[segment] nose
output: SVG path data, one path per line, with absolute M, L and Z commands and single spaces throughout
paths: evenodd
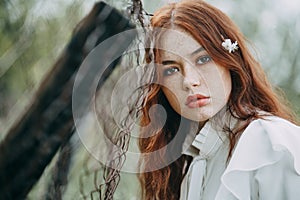
M 184 69 L 183 88 L 185 90 L 190 90 L 194 88 L 195 87 L 200 86 L 200 82 L 201 76 L 198 71 L 194 69 L 194 66 L 190 66 Z

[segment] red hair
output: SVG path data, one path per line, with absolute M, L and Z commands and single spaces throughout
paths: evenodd
M 258 111 L 265 111 L 273 115 L 281 117 L 290 121 L 295 122 L 295 118 L 293 114 L 281 99 L 273 90 L 261 66 L 253 57 L 247 47 L 246 39 L 229 17 L 218 9 L 200 0 L 186 0 L 180 2 L 167 5 L 163 7 L 156 12 L 151 20 L 151 24 L 153 28 L 164 28 L 169 29 L 175 26 L 191 34 L 208 53 L 218 65 L 226 68 L 230 71 L 232 82 L 232 89 L 228 103 L 228 108 L 234 117 L 245 122 L 243 127 L 236 131 L 229 130 L 230 148 L 229 157 L 239 137 L 252 120 L 260 118 Z M 150 124 L 149 114 L 149 110 L 152 105 L 161 104 L 166 108 L 168 120 L 162 129 L 157 128 L 161 120 L 159 115 L 152 119 L 151 126 L 143 130 L 141 134 L 150 134 L 154 136 L 147 138 L 141 138 L 139 144 L 141 152 L 152 152 L 168 144 L 175 136 L 178 130 L 178 126 L 181 118 L 171 107 L 167 101 L 159 85 L 152 83 L 150 92 L 145 102 L 145 107 L 143 108 L 142 123 L 144 125 Z M 187 157 L 181 156 L 178 160 L 163 168 L 155 171 L 143 173 L 139 176 L 143 187 L 143 195 L 147 200 L 154 199 L 178 199 L 180 195 L 180 186 L 183 176 L 183 165 Z M 238 41 L 239 49 L 233 53 L 224 50 L 221 44 L 225 37 L 234 41 Z M 146 159 L 141 160 L 144 167 L 149 169 L 159 162 L 163 162 L 166 156 L 167 151 L 158 158 L 151 157 Z M 155 62 L 159 64 L 159 50 L 153 49 Z M 160 32 L 154 32 L 154 38 L 158 39 Z M 177 149 L 181 151 L 182 140 Z M 150 62 L 150 55 L 147 60 Z

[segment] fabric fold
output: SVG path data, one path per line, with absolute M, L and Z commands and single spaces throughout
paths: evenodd
M 238 142 L 231 159 L 221 179 L 221 185 L 215 199 L 221 200 L 228 199 L 237 199 L 244 200 L 257 199 L 253 197 L 260 195 L 258 193 L 268 193 L 265 198 L 260 197 L 259 199 L 273 199 L 272 188 L 282 183 L 282 191 L 286 193 L 274 192 L 280 197 L 273 197 L 276 199 L 285 198 L 286 196 L 295 197 L 300 192 L 291 190 L 293 184 L 300 186 L 300 152 L 298 144 L 300 144 L 300 127 L 299 127 L 279 117 L 269 116 L 264 119 L 259 119 L 252 122 L 245 130 Z M 293 169 L 289 169 L 287 163 L 292 162 Z M 274 174 L 269 172 L 274 168 Z M 256 186 L 257 193 L 257 194 L 253 191 Z M 284 182 L 286 177 L 289 182 Z M 275 180 L 278 175 L 279 180 Z M 280 190 L 279 185 L 277 190 Z
M 181 191 L 180 200 L 193 200 L 191 199 L 199 200 L 203 199 L 204 179 L 207 172 L 206 170 L 207 164 L 207 159 L 214 157 L 216 153 L 222 145 L 224 145 L 227 137 L 222 130 L 222 128 L 227 121 L 223 120 L 221 124 L 217 124 L 215 120 L 218 119 L 220 113 L 217 117 L 206 122 L 206 123 L 199 133 L 194 136 L 193 140 L 191 140 L 191 136 L 187 137 L 184 145 L 183 154 L 189 155 L 193 157 L 193 161 L 192 161 L 186 174 L 181 184 Z M 225 107 L 222 111 L 221 116 L 225 117 L 223 113 L 226 109 Z M 190 141 L 190 145 L 185 144 Z

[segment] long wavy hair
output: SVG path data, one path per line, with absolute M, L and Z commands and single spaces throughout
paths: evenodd
M 262 68 L 252 55 L 247 46 L 247 40 L 228 16 L 218 9 L 200 0 L 187 0 L 176 3 L 169 4 L 156 11 L 151 20 L 151 26 L 154 28 L 162 28 L 171 29 L 173 26 L 179 28 L 191 34 L 194 39 L 207 51 L 217 65 L 227 68 L 230 72 L 232 83 L 232 90 L 227 104 L 228 109 L 235 118 L 242 120 L 244 125 L 237 130 L 227 130 L 229 135 L 230 145 L 228 155 L 229 159 L 233 149 L 244 129 L 248 126 L 250 122 L 261 117 L 258 113 L 259 110 L 268 112 L 273 115 L 281 117 L 290 121 L 295 122 L 295 116 L 288 107 L 286 102 L 282 96 L 272 88 Z M 180 116 L 172 109 L 158 84 L 151 84 L 149 87 L 149 94 L 145 99 L 141 121 L 143 126 L 149 125 L 141 131 L 141 135 L 151 135 L 151 137 L 145 138 L 141 137 L 139 141 L 139 145 L 141 152 L 146 153 L 152 152 L 165 146 L 178 134 L 179 124 L 187 121 Z M 165 167 L 152 171 L 148 170 L 152 168 L 155 169 L 157 163 L 164 162 L 168 153 L 168 148 L 166 151 L 151 157 L 141 159 L 143 173 L 140 174 L 139 178 L 143 188 L 143 198 L 147 200 L 154 199 L 179 199 L 180 193 L 180 185 L 186 171 L 184 167 L 184 162 L 191 163 L 191 158 L 183 155 L 178 159 Z M 159 54 L 159 50 L 155 48 L 155 43 L 159 41 L 159 31 L 153 32 L 154 44 L 154 49 L 146 49 L 147 57 L 147 62 L 151 62 L 160 63 Z M 155 104 L 159 104 L 165 107 L 167 114 L 167 120 L 164 125 L 161 124 L 163 120 L 159 112 L 154 111 L 155 115 L 150 120 L 149 113 L 150 108 Z M 225 38 L 229 38 L 234 41 L 238 41 L 239 49 L 233 53 L 224 50 L 221 44 Z M 176 147 L 180 152 L 183 140 L 180 140 L 175 146 L 169 148 L 169 153 L 175 151 Z

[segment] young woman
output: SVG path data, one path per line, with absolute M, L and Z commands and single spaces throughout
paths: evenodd
M 140 180 L 143 187 L 143 199 L 178 199 L 201 200 L 220 199 L 224 200 L 239 199 L 261 199 L 268 200 L 299 199 L 300 195 L 300 128 L 294 124 L 296 119 L 292 113 L 274 92 L 261 67 L 248 50 L 245 38 L 236 26 L 223 12 L 200 0 L 188 0 L 164 6 L 155 13 L 151 20 L 153 49 L 147 49 L 147 62 L 156 64 L 153 84 L 149 86 L 149 93 L 144 100 L 142 119 L 143 128 L 140 143 L 140 152 L 149 154 L 153 156 L 141 157 L 141 169 Z M 165 123 L 163 123 L 165 115 L 159 113 L 159 107 L 152 107 L 157 104 L 162 105 L 167 113 Z M 193 128 L 196 123 L 198 128 Z

